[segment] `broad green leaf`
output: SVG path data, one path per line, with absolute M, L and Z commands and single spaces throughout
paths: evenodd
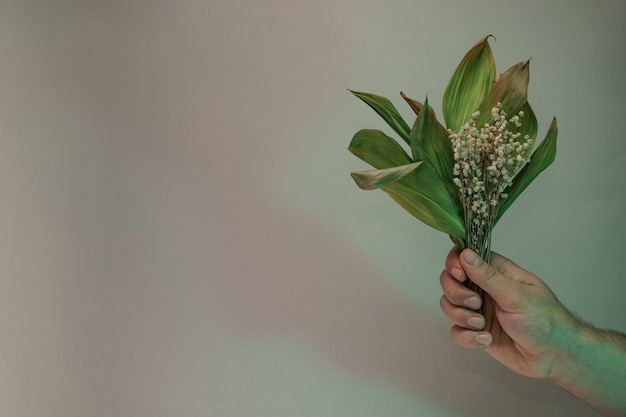
M 389 168 L 364 171 L 356 171 L 351 173 L 352 178 L 361 189 L 367 190 L 371 190 L 391 185 L 393 183 L 403 178 L 407 175 L 415 170 L 423 161 L 419 161 L 413 163 Z
M 529 79 L 529 60 L 514 65 L 498 76 L 491 90 L 480 105 L 480 115 L 477 121 L 476 126 L 481 127 L 488 122 L 491 116 L 491 111 L 500 101 L 502 108 L 507 114 L 511 116 L 519 112 L 527 101 L 527 94 Z
M 453 153 L 447 130 L 437 119 L 427 100 L 424 104 L 401 95 L 418 117 L 411 129 L 388 98 L 364 92 L 350 91 L 377 112 L 385 121 L 410 147 L 409 153 L 393 139 L 378 130 L 363 130 L 356 133 L 349 146 L 350 152 L 377 169 L 351 173 L 354 180 L 363 189 L 382 189 L 407 211 L 418 219 L 436 229 L 447 233 L 457 246 L 463 247 L 466 236 L 462 211 L 463 207 L 462 197 L 453 183 Z M 522 138 L 527 135 L 535 141 L 537 134 L 537 119 L 527 100 L 527 92 L 529 80 L 529 61 L 520 62 L 496 77 L 495 64 L 487 36 L 471 48 L 460 62 L 450 80 L 443 97 L 443 116 L 447 126 L 456 132 L 470 119 L 475 111 L 481 111 L 476 124 L 480 129 L 491 117 L 491 109 L 499 103 L 509 119 L 523 110 L 522 125 L 518 128 L 511 123 L 506 130 L 520 133 Z M 558 126 L 554 119 L 543 141 L 533 152 L 532 147 L 525 151 L 525 157 L 532 153 L 529 163 L 515 177 L 512 185 L 505 191 L 508 197 L 500 201 L 496 222 L 534 179 L 555 160 Z
M 463 221 L 459 215 L 455 204 L 430 164 L 423 163 L 405 177 L 381 188 L 412 215 L 430 226 L 449 234 L 463 238 L 465 233 Z M 380 131 L 376 130 L 361 130 L 355 134 L 348 149 L 355 155 L 375 168 L 383 169 L 410 164 L 414 162 L 397 142 Z
M 365 129 L 356 133 L 353 137 L 348 148 L 351 153 L 376 168 L 380 169 L 409 164 L 413 161 L 406 152 L 396 141 L 379 130 Z
M 538 124 L 536 116 L 532 108 L 527 101 L 520 110 L 524 113 L 522 118 L 521 116 L 522 124 L 520 128 L 516 127 L 513 123 L 508 123 L 506 129 L 511 132 L 522 133 L 518 141 L 525 142 L 525 137 L 527 134 L 531 140 L 532 138 L 532 144 L 522 154 L 526 159 L 532 154 L 538 131 Z M 507 116 L 508 120 L 516 114 L 511 114 Z M 519 116 L 519 110 L 517 114 Z
M 395 107 L 387 98 L 369 93 L 348 90 L 363 101 L 379 114 L 392 129 L 404 140 L 408 143 L 408 135 L 410 131 L 410 128 L 399 113 Z
M 437 120 L 434 110 L 430 107 L 427 98 L 424 102 L 423 107 L 417 118 L 409 137 L 413 153 L 414 160 L 426 159 L 433 167 L 439 178 L 446 188 L 458 207 L 460 205 L 459 194 L 459 190 L 453 182 L 453 174 L 454 158 L 451 143 L 448 132 Z
M 465 236 L 464 222 L 458 213 L 455 205 L 430 164 L 425 162 L 420 165 L 417 169 L 402 179 L 382 188 L 387 194 L 412 215 L 426 224 L 438 230 L 463 240 Z
M 544 170 L 555 160 L 556 152 L 556 142 L 558 131 L 556 117 L 552 122 L 544 139 L 532 155 L 530 161 L 518 174 L 515 178 L 513 184 L 504 191 L 508 194 L 508 197 L 500 202 L 496 223 L 500 219 L 503 214 L 536 177 Z
M 495 74 L 495 61 L 488 40 L 491 34 L 480 41 L 469 50 L 458 65 L 449 82 L 443 96 L 443 114 L 447 127 L 455 131 L 459 131 L 460 127 L 468 121 L 473 113 L 478 109 L 494 84 Z
M 537 137 L 538 129 L 538 124 L 536 116 L 532 108 L 527 101 L 521 109 L 523 113 L 522 121 L 522 125 L 520 129 L 521 137 L 522 140 L 527 134 L 533 141 L 532 145 L 524 152 L 524 157 L 530 156 L 533 150 L 535 142 Z

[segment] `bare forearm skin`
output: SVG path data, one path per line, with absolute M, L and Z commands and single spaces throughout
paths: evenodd
M 597 329 L 581 322 L 578 328 L 573 332 L 568 349 L 554 362 L 549 379 L 589 404 L 605 415 L 613 417 L 626 417 L 626 335 L 616 332 Z

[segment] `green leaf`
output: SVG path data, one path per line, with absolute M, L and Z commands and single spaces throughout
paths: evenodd
M 495 74 L 495 61 L 488 40 L 491 34 L 481 40 L 469 50 L 458 65 L 449 82 L 443 96 L 443 114 L 447 127 L 456 132 L 470 119 L 472 114 L 478 109 L 494 84 Z
M 493 87 L 480 105 L 480 115 L 476 124 L 480 128 L 491 119 L 491 111 L 500 101 L 502 108 L 507 114 L 511 116 L 519 112 L 527 101 L 527 95 L 529 79 L 529 59 L 514 65 L 498 76 Z
M 431 165 L 423 162 L 417 169 L 402 179 L 382 188 L 386 193 L 408 212 L 419 220 L 435 229 L 456 237 L 462 240 L 465 236 L 465 230 L 463 220 L 458 214 L 456 207 Z
M 393 183 L 403 178 L 416 169 L 423 161 L 419 161 L 408 164 L 389 168 L 364 171 L 356 171 L 351 173 L 352 178 L 361 189 L 367 190 L 371 190 L 391 185 Z
M 351 153 L 376 168 L 381 169 L 408 164 L 414 161 L 410 158 L 406 152 L 396 141 L 379 130 L 365 129 L 356 133 L 353 137 L 348 148 Z
M 387 98 L 369 93 L 348 90 L 363 101 L 379 114 L 392 129 L 404 140 L 408 143 L 408 137 L 410 130 L 409 126 L 404 120 L 395 107 Z
M 522 106 L 521 110 L 523 113 L 522 121 L 522 125 L 520 129 L 521 138 L 524 138 L 527 134 L 533 141 L 532 146 L 528 147 L 524 153 L 524 157 L 530 156 L 533 150 L 535 142 L 537 137 L 538 129 L 538 124 L 536 116 L 532 108 L 527 101 L 524 106 Z
M 465 233 L 463 221 L 459 215 L 455 204 L 430 164 L 423 163 L 412 172 L 402 178 L 382 187 L 383 191 L 390 195 L 395 201 L 416 218 L 436 229 L 462 239 Z M 380 131 L 376 130 L 361 130 L 355 134 L 348 149 L 355 155 L 375 168 L 384 169 L 410 164 L 414 162 L 397 142 Z
M 451 143 L 448 132 L 439 122 L 436 117 L 434 110 L 430 107 L 426 98 L 421 111 L 418 116 L 409 137 L 413 153 L 414 160 L 426 159 L 433 167 L 439 178 L 446 188 L 457 206 L 460 206 L 459 190 L 453 182 L 453 176 L 454 158 Z
M 556 118 L 554 118 L 549 128 L 545 138 L 532 155 L 530 161 L 518 174 L 515 178 L 513 184 L 504 191 L 509 195 L 506 199 L 501 200 L 497 217 L 496 222 L 500 219 L 503 214 L 536 177 L 554 161 L 556 156 L 556 141 L 558 132 L 558 128 Z

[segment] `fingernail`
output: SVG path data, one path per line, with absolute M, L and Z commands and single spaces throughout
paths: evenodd
M 470 296 L 464 300 L 464 306 L 474 310 L 477 310 L 481 305 L 481 299 L 475 296 Z
M 465 278 L 462 270 L 458 268 L 452 268 L 451 271 L 451 275 L 456 279 L 461 282 L 465 281 Z
M 481 260 L 479 256 L 473 251 L 469 250 L 466 250 L 463 255 L 466 262 L 473 266 L 477 266 L 480 262 Z
M 470 327 L 477 330 L 481 330 L 484 328 L 485 322 L 484 318 L 478 316 L 474 316 L 469 318 L 467 322 Z
M 482 333 L 476 336 L 476 340 L 479 345 L 486 346 L 492 343 L 492 336 L 488 333 Z

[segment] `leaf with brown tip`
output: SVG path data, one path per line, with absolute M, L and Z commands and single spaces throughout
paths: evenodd
M 400 92 L 401 97 L 406 101 L 411 108 L 412 108 L 416 115 L 419 115 L 423 107 L 422 103 L 412 99 L 407 96 L 402 92 Z
M 480 105 L 480 115 L 477 121 L 476 126 L 481 127 L 491 119 L 491 110 L 499 103 L 506 114 L 511 116 L 519 112 L 527 101 L 527 95 L 529 80 L 529 60 L 526 60 L 510 67 L 507 71 L 499 75 L 497 80 L 488 94 Z
M 364 171 L 355 171 L 350 174 L 360 189 L 368 190 L 372 190 L 386 186 L 388 186 L 397 181 L 403 178 L 416 169 L 423 161 L 419 161 L 408 164 L 389 168 Z
M 431 227 L 462 239 L 465 233 L 463 221 L 458 212 L 457 206 L 448 193 L 446 188 L 437 175 L 430 163 L 418 163 L 422 164 L 404 176 L 380 187 L 400 205 L 412 215 Z M 354 135 L 349 147 L 350 152 L 379 170 L 409 165 L 414 162 L 397 142 L 380 131 L 376 130 L 361 130 Z

